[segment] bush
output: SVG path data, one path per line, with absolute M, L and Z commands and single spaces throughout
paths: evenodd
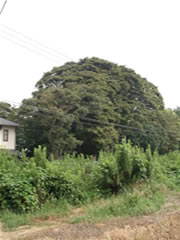
M 100 152 L 99 157 L 99 159 L 94 170 L 91 175 L 92 181 L 91 185 L 95 186 L 94 187 L 94 191 L 96 191 L 100 193 L 102 195 L 109 195 L 113 193 L 117 193 L 120 188 L 122 185 L 122 176 L 118 169 L 116 158 L 114 154 L 112 153 L 110 153 Z
M 175 152 L 161 156 L 156 152 L 152 155 L 150 147 L 145 151 L 137 147 L 133 147 L 130 142 L 123 141 L 120 145 L 117 145 L 114 153 L 110 152 L 100 152 L 98 161 L 94 161 L 92 157 L 85 157 L 82 155 L 77 156 L 73 155 L 65 155 L 63 159 L 54 160 L 52 156 L 49 162 L 46 155 L 46 149 L 39 146 L 34 152 L 34 156 L 28 159 L 22 151 L 20 161 L 16 156 L 4 151 L 0 151 L 0 209 L 8 209 L 17 212 L 32 212 L 41 207 L 52 199 L 59 201 L 64 201 L 74 205 L 79 205 L 83 203 L 95 200 L 100 197 L 109 196 L 113 194 L 117 194 L 120 190 L 138 181 L 143 181 L 150 178 L 154 181 L 163 182 L 171 189 L 179 188 L 180 184 L 180 152 Z
M 87 178 L 87 175 L 90 170 L 90 166 L 92 162 L 90 159 L 86 161 L 83 156 L 76 157 L 67 155 L 64 160 L 48 162 L 46 155 L 46 149 L 39 146 L 38 148 L 34 150 L 34 156 L 31 158 L 27 158 L 23 151 L 21 155 L 23 157 L 19 160 L 7 152 L 1 152 L 0 155 L 0 209 L 8 209 L 17 212 L 31 212 L 39 208 L 50 199 L 64 200 L 74 205 L 83 203 L 93 196 L 91 187 L 89 186 L 89 182 Z
M 132 183 L 136 182 L 137 180 L 149 178 L 151 176 L 152 166 L 152 154 L 149 146 L 145 153 L 142 149 L 137 147 L 133 147 L 130 142 L 126 143 L 123 139 L 122 144 L 116 146 L 116 150 L 115 153 L 100 152 L 99 160 L 96 168 L 92 175 L 93 180 L 96 187 L 102 194 L 107 194 L 116 193 L 123 187 Z
M 64 199 L 68 202 L 72 204 L 80 204 L 85 201 L 85 195 L 80 185 L 76 184 L 76 180 L 74 179 L 72 175 L 68 174 L 67 172 L 63 172 L 62 169 L 57 169 L 56 171 L 52 171 L 52 169 L 48 169 L 47 173 L 46 186 L 46 190 L 49 195 L 52 196 L 57 199 Z
M 15 211 L 16 212 L 21 212 L 32 211 L 38 208 L 38 197 L 36 193 L 36 188 L 32 186 L 32 185 L 26 177 L 22 175 L 18 176 L 13 176 L 10 172 L 0 176 L 0 193 L 1 191 L 0 200 L 0 208 L 3 209 L 10 209 Z

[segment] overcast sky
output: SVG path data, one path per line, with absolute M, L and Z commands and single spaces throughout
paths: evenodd
M 163 97 L 166 107 L 174 108 L 180 105 L 180 5 L 180 0 L 7 0 L 7 3 L 0 17 L 0 101 L 5 100 L 18 103 L 25 98 L 31 97 L 31 93 L 35 90 L 35 84 L 42 77 L 43 73 L 49 71 L 55 66 L 59 66 L 70 60 L 78 61 L 80 59 L 93 56 L 105 59 L 121 65 L 125 65 L 133 69 L 143 77 L 157 86 Z M 6 0 L 0 0 L 0 10 L 5 1 Z

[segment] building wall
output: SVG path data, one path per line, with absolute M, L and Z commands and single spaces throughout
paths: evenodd
M 4 149 L 15 150 L 16 139 L 15 128 L 16 127 L 6 126 L 2 126 L 2 128 L 0 130 L 0 149 Z M 8 141 L 3 141 L 3 131 L 4 129 L 8 130 Z

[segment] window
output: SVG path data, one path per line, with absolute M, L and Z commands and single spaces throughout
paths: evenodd
M 4 129 L 3 132 L 3 141 L 8 141 L 8 135 L 9 133 L 7 129 Z

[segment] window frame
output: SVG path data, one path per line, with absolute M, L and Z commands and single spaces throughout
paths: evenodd
M 8 142 L 9 138 L 9 130 L 7 129 L 3 129 L 3 140 L 4 142 Z

